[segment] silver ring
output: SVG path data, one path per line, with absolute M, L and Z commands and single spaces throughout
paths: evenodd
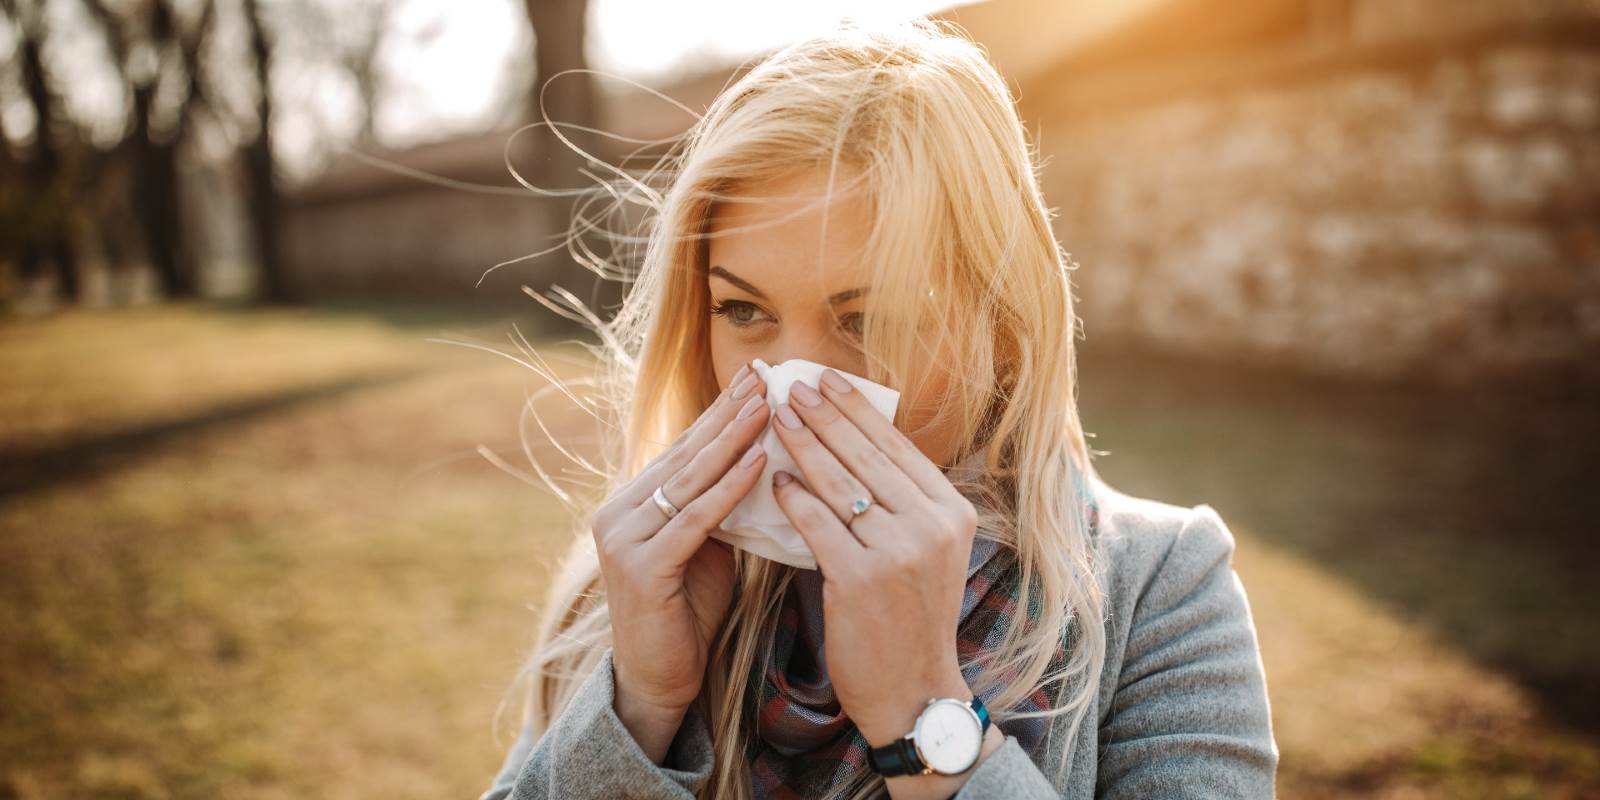
M 666 497 L 661 486 L 657 486 L 651 497 L 655 504 L 669 520 L 679 513 L 679 509 L 672 504 Z
M 854 501 L 851 506 L 851 516 L 846 522 L 846 526 L 853 522 L 855 518 L 868 509 L 874 504 L 874 500 L 869 496 L 864 496 Z

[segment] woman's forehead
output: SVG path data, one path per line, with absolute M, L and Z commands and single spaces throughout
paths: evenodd
M 861 193 L 842 193 L 826 196 L 825 172 L 821 179 L 810 174 L 752 185 L 731 193 L 751 201 L 718 203 L 713 209 L 707 268 L 714 274 L 731 273 L 767 293 L 793 291 L 803 285 L 806 291 L 831 294 L 859 287 L 866 273 L 862 258 L 870 223 Z
M 819 231 L 825 222 L 831 235 L 836 228 L 863 228 L 869 208 L 867 195 L 858 184 L 846 185 L 837 180 L 830 189 L 827 170 L 794 172 L 778 178 L 739 185 L 723 193 L 724 199 L 714 203 L 710 210 L 712 231 L 725 233 L 711 241 L 749 234 L 791 235 Z

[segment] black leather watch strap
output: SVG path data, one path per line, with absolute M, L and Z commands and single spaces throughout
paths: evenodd
M 886 777 L 893 777 L 903 775 L 922 774 L 926 768 L 918 754 L 911 733 L 886 745 L 868 750 L 868 762 L 875 772 Z M 991 722 L 987 708 L 979 697 L 974 696 L 969 705 L 980 719 L 980 732 L 986 734 Z
M 881 747 L 870 749 L 868 755 L 869 764 L 878 774 L 888 777 L 923 773 L 925 766 L 918 756 L 912 740 L 908 735 Z

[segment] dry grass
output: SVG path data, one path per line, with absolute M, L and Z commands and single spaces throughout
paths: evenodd
M 541 579 L 566 527 L 564 507 L 485 463 L 472 449 L 481 442 L 515 462 L 515 421 L 525 392 L 539 387 L 530 374 L 496 357 L 423 340 L 446 329 L 398 328 L 358 314 L 238 313 L 166 308 L 70 317 L 0 329 L 6 450 L 57 463 L 47 452 L 68 451 L 94 462 L 99 448 L 114 450 L 104 468 L 77 466 L 69 483 L 14 473 L 0 502 L 0 555 L 9 578 L 3 583 L 0 797 L 465 797 L 499 765 L 490 722 L 528 638 Z M 510 330 L 504 322 L 481 329 L 490 340 Z
M 1595 680 L 1600 644 L 1591 634 L 1600 603 L 1592 584 L 1598 546 L 1592 537 L 1600 496 L 1600 421 L 1594 388 L 1569 385 L 1475 386 L 1470 390 L 1352 386 L 1205 365 L 1119 352 L 1085 358 L 1081 400 L 1106 479 L 1126 491 L 1182 504 L 1210 503 L 1237 536 L 1235 565 L 1248 592 L 1261 640 L 1282 761 L 1279 788 L 1284 797 L 1600 798 L 1600 688 Z
M 0 798 L 370 798 L 473 797 L 487 785 L 509 741 L 490 724 L 528 641 L 542 579 L 571 525 L 561 504 L 489 465 L 472 450 L 482 442 L 516 463 L 518 408 L 541 383 L 507 360 L 423 340 L 436 335 L 504 341 L 511 324 L 348 310 L 245 312 L 175 305 L 0 325 L 0 641 Z M 1511 571 L 1551 585 L 1529 611 L 1481 600 L 1482 590 L 1446 574 L 1425 585 L 1455 590 L 1431 606 L 1379 588 L 1383 579 L 1422 572 L 1366 567 L 1367 558 L 1324 559 L 1314 537 L 1277 512 L 1291 501 L 1371 509 L 1374 481 L 1301 482 L 1279 462 L 1266 469 L 1251 446 L 1218 448 L 1208 432 L 1222 425 L 1235 441 L 1269 442 L 1296 417 L 1132 402 L 1117 387 L 1139 387 L 1125 369 L 1089 366 L 1083 395 L 1107 476 L 1126 489 L 1177 502 L 1213 502 L 1240 538 L 1237 562 L 1258 618 L 1283 759 L 1284 797 L 1571 797 L 1600 795 L 1600 770 L 1592 734 L 1554 722 L 1530 675 L 1583 674 L 1593 645 L 1564 644 L 1541 661 L 1492 668 L 1497 645 L 1471 639 L 1456 617 L 1488 614 L 1488 628 L 1520 627 L 1529 619 L 1580 638 L 1587 604 L 1547 607 L 1573 585 L 1548 559 L 1514 558 Z M 1327 465 L 1329 445 L 1313 432 L 1296 459 Z M 1467 574 L 1506 554 L 1481 547 Z M 1225 481 L 1255 485 L 1283 477 L 1271 497 Z

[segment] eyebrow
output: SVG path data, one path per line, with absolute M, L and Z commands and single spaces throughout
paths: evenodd
M 768 296 L 752 284 L 721 266 L 714 266 L 709 269 L 708 274 L 722 278 L 735 286 L 764 300 L 771 300 Z M 830 296 L 827 300 L 829 305 L 836 305 L 866 294 L 868 288 L 862 287 L 840 292 Z

